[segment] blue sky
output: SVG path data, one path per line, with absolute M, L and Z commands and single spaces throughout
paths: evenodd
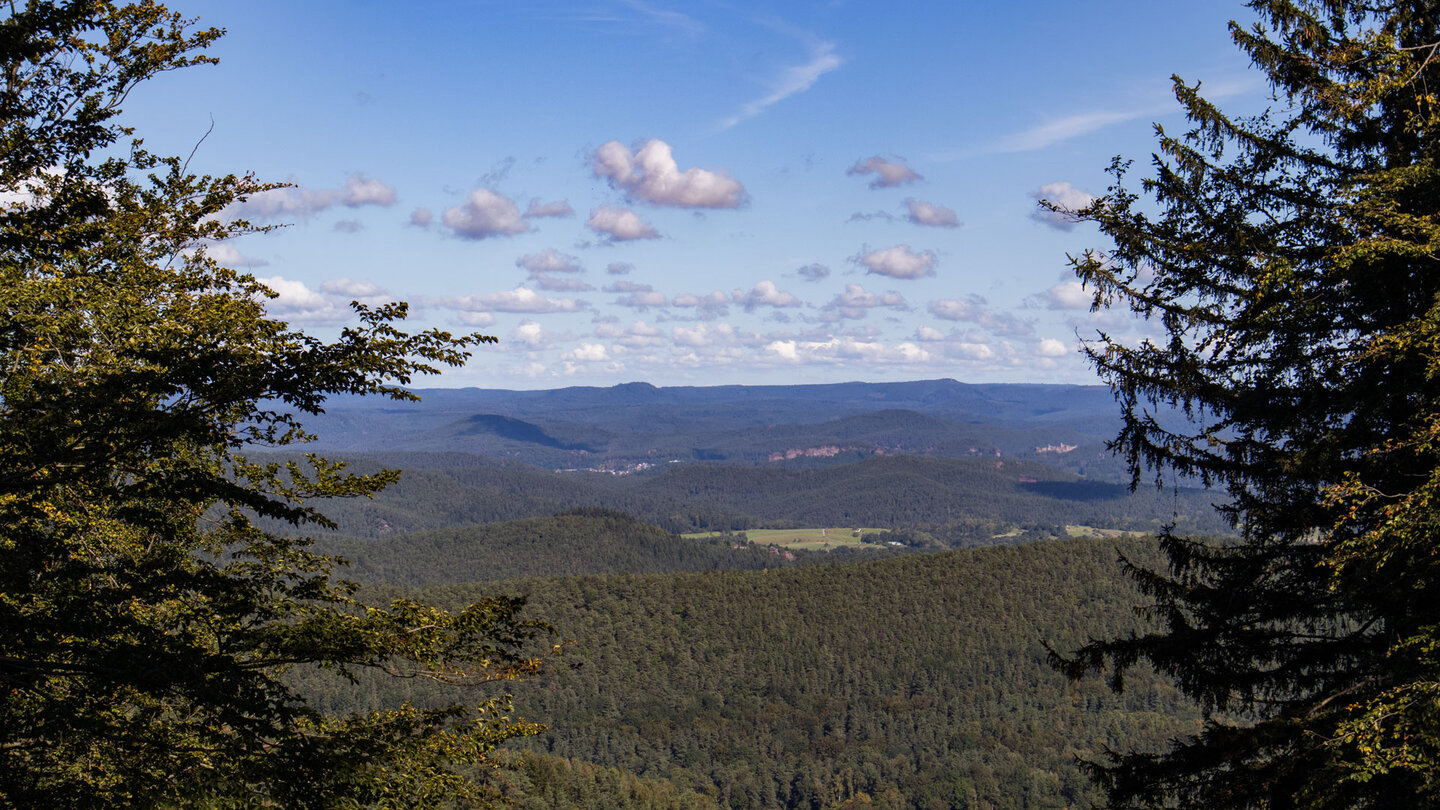
M 323 336 L 347 323 L 348 300 L 406 300 L 414 307 L 413 324 L 497 335 L 467 366 L 423 385 L 540 388 L 645 380 L 660 385 L 797 383 L 949 377 L 972 382 L 1094 382 L 1077 346 L 1098 329 L 1136 336 L 1147 328 L 1115 313 L 1093 313 L 1067 272 L 1065 255 L 1105 244 L 1093 227 L 1046 220 L 1035 208 L 1037 195 L 1072 203 L 1104 191 L 1110 157 L 1124 153 L 1143 167 L 1153 147 L 1153 122 L 1178 132 L 1185 124 L 1169 91 L 1171 73 L 1203 82 L 1209 96 L 1240 112 L 1260 109 L 1265 89 L 1229 40 L 1226 22 L 1247 12 L 1233 2 L 679 2 L 279 2 L 177 2 L 172 6 L 228 33 L 213 51 L 222 64 L 161 76 L 131 98 L 129 116 L 153 150 L 184 155 L 200 143 L 191 167 L 211 173 L 248 172 L 295 186 L 250 200 L 232 214 L 289 227 L 211 248 L 276 289 L 271 313 Z

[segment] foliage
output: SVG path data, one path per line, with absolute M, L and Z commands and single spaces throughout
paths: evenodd
M 1137 672 L 1130 691 L 1117 697 L 1097 681 L 1072 684 L 1049 668 L 1043 640 L 1063 646 L 1140 627 L 1130 609 L 1137 594 L 1114 564 L 1117 548 L 1139 562 L 1159 562 L 1154 538 L 1116 540 L 1071 540 L 772 570 L 566 577 L 428 588 L 406 592 L 443 604 L 462 604 L 487 591 L 519 592 L 572 643 L 565 658 L 581 666 L 555 669 L 515 686 L 515 707 L 552 721 L 549 731 L 511 746 L 613 768 L 709 796 L 724 808 L 880 808 L 914 810 L 943 807 L 1007 810 L 1085 806 L 1101 798 L 1074 762 L 1120 744 L 1160 745 L 1172 735 L 1198 730 L 1198 713 L 1167 681 Z M 312 674 L 301 684 L 319 705 L 345 711 L 393 699 L 402 688 L 420 705 L 444 705 L 454 692 L 423 684 L 364 678 L 358 688 Z
M 1440 510 L 1440 185 L 1440 104 L 1440 6 L 1431 0 L 1253 0 L 1260 21 L 1249 29 L 1232 23 L 1234 38 L 1271 83 L 1277 106 L 1254 118 L 1230 118 L 1177 78 L 1176 92 L 1195 127 L 1180 137 L 1161 131 L 1153 175 L 1140 186 L 1152 205 L 1124 183 L 1128 164 L 1117 158 L 1111 191 L 1074 216 L 1097 223 L 1114 248 L 1084 255 L 1074 265 L 1101 308 L 1115 303 L 1153 320 L 1164 336 L 1132 343 L 1102 335 L 1088 353 L 1122 405 L 1125 425 L 1116 442 L 1139 482 L 1145 465 L 1224 484 L 1234 500 L 1229 511 L 1244 540 L 1220 545 L 1174 535 L 1165 538 L 1169 573 L 1129 569 L 1151 599 L 1156 631 L 1090 644 L 1065 666 L 1074 676 L 1111 664 L 1116 688 L 1136 661 L 1149 661 L 1205 706 L 1206 730 L 1162 755 L 1123 754 L 1095 770 L 1116 806 L 1243 807 L 1431 807 L 1440 802 L 1440 659 L 1435 652 L 1440 619 Z M 1191 418 L 1182 425 L 1154 415 L 1178 406 Z
M 396 477 L 391 471 L 356 477 L 315 456 L 282 464 L 251 461 L 245 448 L 292 444 L 306 438 L 298 420 L 338 393 L 408 397 L 399 386 L 442 365 L 463 362 L 468 348 L 490 338 L 399 330 L 404 305 L 357 309 L 359 324 L 325 343 L 264 315 L 265 286 L 216 264 L 204 247 L 250 227 L 222 216 L 226 205 L 269 188 L 251 177 L 192 175 L 183 160 L 149 154 L 117 118 L 128 93 L 161 72 L 210 61 L 203 50 L 219 36 L 148 0 L 119 4 L 97 0 L 34 1 L 8 5 L 0 18 L 0 300 L 0 693 L 0 795 L 8 805 L 39 807 L 212 806 L 428 806 L 435 795 L 467 790 L 449 764 L 480 759 L 500 740 L 537 729 L 505 718 L 504 699 L 422 710 L 408 707 L 330 718 L 311 708 L 279 678 L 293 665 L 326 666 L 343 675 L 375 669 L 406 677 L 470 683 L 513 678 L 538 666 L 526 646 L 545 628 L 520 617 L 516 599 L 481 599 L 452 613 L 408 600 L 373 608 L 354 599 L 353 586 L 330 578 L 334 560 L 313 552 L 307 539 L 262 532 L 252 515 L 297 526 L 325 524 L 312 499 L 372 493 Z

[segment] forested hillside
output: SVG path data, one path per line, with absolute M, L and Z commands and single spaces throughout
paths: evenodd
M 758 570 L 781 567 L 828 556 L 820 553 L 792 552 L 785 557 L 773 549 L 747 544 L 743 536 L 707 540 L 684 538 L 619 512 L 597 508 L 585 508 L 555 516 L 444 529 L 376 539 L 330 538 L 320 548 L 343 556 L 352 564 L 347 574 L 359 580 L 405 586 L 469 583 L 529 577 L 656 573 L 719 570 Z M 871 558 L 889 553 L 878 547 L 859 552 Z
M 458 454 L 400 454 L 352 458 L 355 471 L 376 470 L 380 463 L 407 469 L 400 481 L 371 499 L 333 502 L 324 510 L 339 523 L 341 534 L 366 537 L 549 515 L 576 508 L 597 506 L 622 511 L 675 532 L 780 527 L 865 525 L 885 528 L 979 520 L 992 521 L 1019 527 L 1083 524 L 1150 531 L 1173 522 L 1183 530 L 1222 534 L 1227 528 L 1213 510 L 1214 494 L 1198 489 L 1128 491 L 1127 487 L 1082 477 L 1040 463 L 1006 459 L 945 459 L 889 455 L 831 467 L 800 469 L 721 465 L 676 465 L 654 474 L 619 476 L 589 473 L 556 473 L 514 463 Z
M 1168 735 L 1194 728 L 1195 715 L 1171 687 L 1140 672 L 1120 698 L 1098 683 L 1070 684 L 1047 665 L 1046 643 L 1068 648 L 1091 636 L 1113 635 L 1136 627 L 1134 590 L 1118 576 L 1117 552 L 1141 560 L 1154 557 L 1153 540 L 1077 540 L 899 557 L 880 561 L 759 571 L 547 578 L 427 588 L 419 592 L 429 599 L 455 604 L 497 592 L 526 594 L 530 612 L 554 624 L 570 646 L 563 666 L 514 687 L 516 715 L 545 719 L 551 730 L 530 744 L 545 754 L 590 764 L 579 768 L 546 758 L 529 770 L 555 793 L 591 789 L 620 772 L 663 781 L 664 806 L 893 808 L 968 807 L 1023 808 L 1079 806 L 1099 798 L 1074 765 L 1074 756 L 1097 757 L 1106 747 L 1159 745 Z M 392 687 L 365 680 L 358 689 L 315 676 L 307 684 L 329 709 L 352 709 Z M 438 701 L 441 693 L 412 684 L 411 696 Z

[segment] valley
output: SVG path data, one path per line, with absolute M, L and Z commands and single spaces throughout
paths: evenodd
M 1210 492 L 1193 487 L 1130 490 L 1104 448 L 1109 392 L 1041 386 L 970 386 L 936 380 L 928 383 L 670 390 L 637 385 L 544 392 L 441 391 L 401 408 L 340 405 L 325 415 L 319 446 L 360 472 L 403 467 L 401 481 L 369 500 L 326 503 L 337 529 L 319 536 L 319 550 L 345 557 L 365 599 L 414 598 L 452 608 L 492 594 L 525 598 L 527 615 L 548 624 L 561 651 L 536 677 L 508 684 L 514 714 L 548 726 L 540 736 L 511 743 L 484 777 L 489 790 L 523 808 L 1040 808 L 1084 806 L 1101 796 L 1075 763 L 1113 748 L 1149 747 L 1197 729 L 1198 713 L 1167 682 L 1147 672 L 1133 673 L 1126 693 L 1115 695 L 1099 682 L 1070 683 L 1049 666 L 1050 651 L 1141 628 L 1132 608 L 1141 598 L 1119 570 L 1118 557 L 1158 565 L 1153 533 L 1165 526 L 1223 534 Z M 355 684 L 321 671 L 296 671 L 292 679 L 321 709 L 343 713 L 408 700 L 435 707 L 467 696 L 434 684 L 361 675 Z

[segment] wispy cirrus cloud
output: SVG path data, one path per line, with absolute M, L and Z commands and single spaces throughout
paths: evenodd
M 834 53 L 835 45 L 829 42 L 819 42 L 811 46 L 810 59 L 803 64 L 786 67 L 770 82 L 772 89 L 770 93 L 747 103 L 734 115 L 722 121 L 722 128 L 727 129 L 758 115 L 771 106 L 792 96 L 809 90 L 821 76 L 837 69 L 843 65 L 843 59 Z

